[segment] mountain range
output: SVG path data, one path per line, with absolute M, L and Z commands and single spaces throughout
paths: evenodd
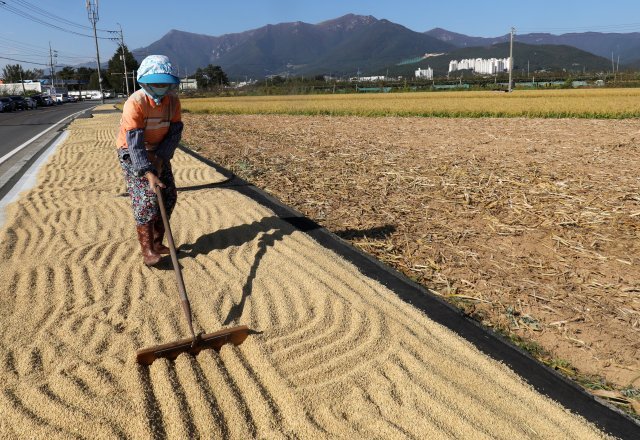
M 609 59 L 566 45 L 527 44 L 518 42 L 514 42 L 513 52 L 514 56 L 514 71 L 524 74 L 530 73 L 534 76 L 536 71 L 547 71 L 554 72 L 564 70 L 577 73 L 610 71 L 612 67 Z M 415 63 L 388 68 L 389 75 L 394 76 L 401 75 L 405 77 L 412 77 L 416 68 L 433 68 L 435 76 L 443 76 L 448 73 L 449 61 L 453 59 L 457 60 L 481 58 L 487 59 L 494 58 L 507 58 L 509 53 L 509 43 L 496 43 L 489 46 L 467 47 L 456 49 L 443 55 L 430 57 Z M 454 77 L 458 77 L 463 73 L 454 73 Z
M 168 55 L 181 75 L 191 74 L 198 68 L 209 64 L 220 65 L 230 78 L 262 78 L 268 75 L 304 75 L 329 74 L 354 76 L 359 72 L 364 75 L 403 70 L 397 66 L 405 59 L 417 59 L 426 54 L 447 54 L 440 57 L 430 57 L 419 63 L 403 68 L 405 70 L 431 63 L 435 71 L 441 74 L 450 59 L 485 57 L 508 58 L 507 35 L 492 38 L 472 37 L 438 28 L 423 32 L 417 32 L 390 21 L 369 16 L 350 14 L 316 24 L 298 22 L 269 25 L 244 32 L 213 36 L 173 30 L 148 46 L 131 51 L 139 61 L 149 54 L 163 54 Z M 517 35 L 514 58 L 521 69 L 525 55 L 530 69 L 540 69 L 605 70 L 611 66 L 611 55 L 620 56 L 620 64 L 640 63 L 640 33 L 618 34 L 589 32 L 558 35 L 536 33 Z
M 514 40 L 523 43 L 537 45 L 562 45 L 571 46 L 600 56 L 610 60 L 613 54 L 616 63 L 619 55 L 621 64 L 628 64 L 640 61 L 640 33 L 611 33 L 586 32 L 582 33 L 570 33 L 559 35 L 555 35 L 547 33 L 533 33 L 517 35 Z M 439 28 L 435 28 L 424 33 L 460 48 L 465 47 L 484 47 L 509 41 L 509 34 L 493 38 L 474 37 L 452 32 Z

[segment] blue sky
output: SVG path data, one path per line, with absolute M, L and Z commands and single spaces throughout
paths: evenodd
M 351 13 L 374 16 L 379 19 L 385 18 L 419 32 L 438 27 L 473 36 L 494 36 L 506 34 L 512 24 L 520 33 L 537 32 L 563 33 L 588 31 L 615 32 L 640 32 L 640 0 L 628 0 L 606 2 L 591 0 L 562 2 L 542 0 L 536 2 L 459 0 L 449 2 L 422 0 L 367 1 L 363 0 L 335 0 L 309 1 L 305 0 L 175 1 L 98 0 L 99 12 L 98 29 L 118 30 L 118 23 L 122 26 L 126 43 L 130 49 L 146 46 L 155 41 L 172 29 L 211 35 L 239 32 L 275 23 L 297 21 L 316 23 Z M 89 26 L 84 0 L 0 0 L 0 57 L 47 63 L 49 42 L 59 53 L 58 64 L 74 64 L 95 59 L 95 45 L 93 39 L 52 28 L 29 20 L 10 12 L 9 8 L 28 13 L 53 25 L 82 34 L 90 34 L 91 30 L 72 25 Z M 99 40 L 100 55 L 103 62 L 113 55 L 117 45 L 109 40 Z M 46 12 L 67 19 L 71 24 L 50 16 Z M 0 59 L 0 68 L 13 61 Z M 100 31 L 101 36 L 107 37 L 111 35 Z M 30 68 L 39 66 L 21 63 Z

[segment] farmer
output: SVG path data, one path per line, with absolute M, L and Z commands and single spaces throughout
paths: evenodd
M 169 249 L 162 244 L 164 233 L 164 226 L 159 210 L 158 201 L 154 189 L 160 186 L 169 218 L 176 203 L 177 193 L 170 162 L 179 143 L 183 127 L 180 102 L 175 92 L 179 84 L 179 78 L 172 74 L 172 67 L 168 58 L 161 55 L 151 55 L 142 60 L 136 78 L 142 89 L 130 95 L 124 106 L 117 139 L 118 155 L 132 203 L 138 238 L 141 247 L 144 264 L 148 266 L 156 265 L 160 260 L 162 254 L 169 254 Z

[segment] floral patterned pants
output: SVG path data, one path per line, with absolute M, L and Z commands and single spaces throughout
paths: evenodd
M 118 154 L 120 163 L 131 199 L 135 220 L 137 225 L 142 225 L 156 220 L 160 218 L 160 212 L 156 194 L 150 189 L 148 181 L 146 177 L 138 177 L 135 172 L 127 149 L 118 149 Z M 170 218 L 177 200 L 177 193 L 175 182 L 170 163 L 166 162 L 162 168 L 163 168 L 159 179 L 167 186 L 161 190 L 168 218 Z

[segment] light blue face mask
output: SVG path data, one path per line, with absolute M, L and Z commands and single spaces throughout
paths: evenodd
M 140 83 L 141 86 L 145 93 L 158 105 L 161 103 L 163 97 L 167 95 L 170 91 L 175 88 L 171 86 L 161 87 L 156 87 L 149 84 Z

